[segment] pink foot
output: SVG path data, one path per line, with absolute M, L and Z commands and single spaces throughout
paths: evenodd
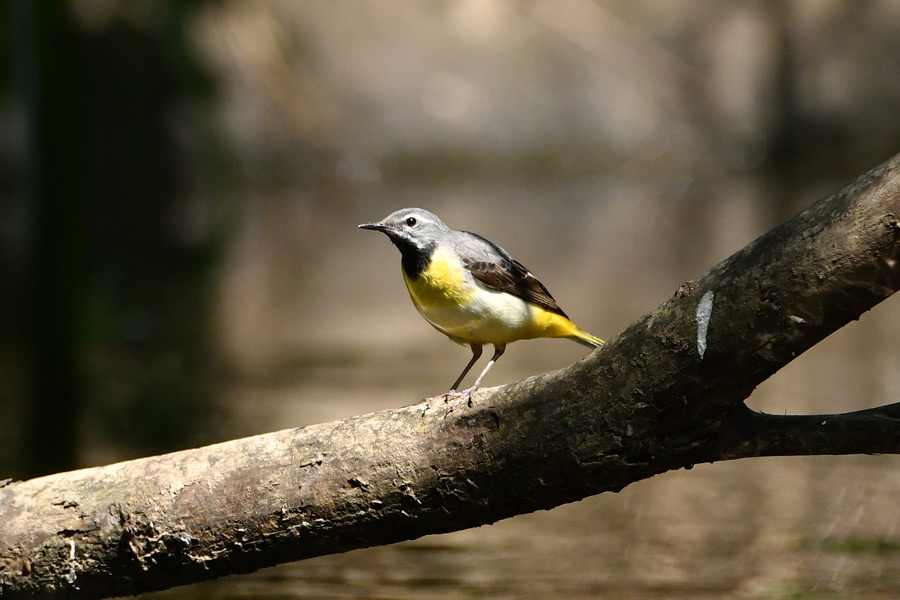
M 422 413 L 422 417 L 433 404 L 441 400 L 446 404 L 449 403 L 450 405 L 447 412 L 447 416 L 465 402 L 470 407 L 472 396 L 477 389 L 475 386 L 462 391 L 451 390 L 443 394 L 433 397 L 424 399 L 424 407 Z

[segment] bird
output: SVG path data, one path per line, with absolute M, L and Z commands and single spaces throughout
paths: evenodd
M 604 341 L 577 326 L 560 307 L 547 289 L 528 269 L 495 243 L 475 233 L 451 229 L 437 215 L 420 208 L 403 208 L 392 213 L 380 221 L 360 224 L 358 228 L 383 232 L 400 251 L 402 276 L 412 302 L 419 313 L 430 325 L 456 343 L 469 346 L 473 355 L 448 392 L 425 400 L 425 412 L 437 399 L 456 400 L 449 408 L 448 414 L 464 401 L 470 406 L 472 397 L 490 370 L 505 351 L 508 344 L 520 340 L 539 338 L 566 338 L 593 349 L 603 345 Z M 494 346 L 494 355 L 469 388 L 458 392 L 460 384 L 481 356 L 484 344 Z

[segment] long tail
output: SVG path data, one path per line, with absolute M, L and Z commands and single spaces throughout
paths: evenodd
M 598 348 L 604 344 L 603 340 L 577 327 L 569 338 L 583 345 L 593 348 Z

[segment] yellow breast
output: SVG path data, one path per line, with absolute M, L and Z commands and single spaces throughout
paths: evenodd
M 569 337 L 577 328 L 566 318 L 543 309 L 509 293 L 488 288 L 477 282 L 456 257 L 438 248 L 432 256 L 429 265 L 412 281 L 403 270 L 403 277 L 413 303 L 420 314 L 434 327 L 458 343 L 495 344 L 506 344 L 515 340 L 539 337 Z
M 417 279 L 412 280 L 403 272 L 404 280 L 413 302 L 420 312 L 435 310 L 459 309 L 469 304 L 475 296 L 477 290 L 460 262 L 441 249 L 437 249 L 433 254 L 428 268 L 422 271 Z

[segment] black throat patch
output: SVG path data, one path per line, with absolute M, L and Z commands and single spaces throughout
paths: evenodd
M 407 277 L 411 280 L 417 280 L 419 276 L 428 266 L 436 245 L 435 243 L 423 248 L 415 246 L 404 240 L 395 239 L 392 240 L 401 253 L 402 258 L 401 262 L 403 270 Z

